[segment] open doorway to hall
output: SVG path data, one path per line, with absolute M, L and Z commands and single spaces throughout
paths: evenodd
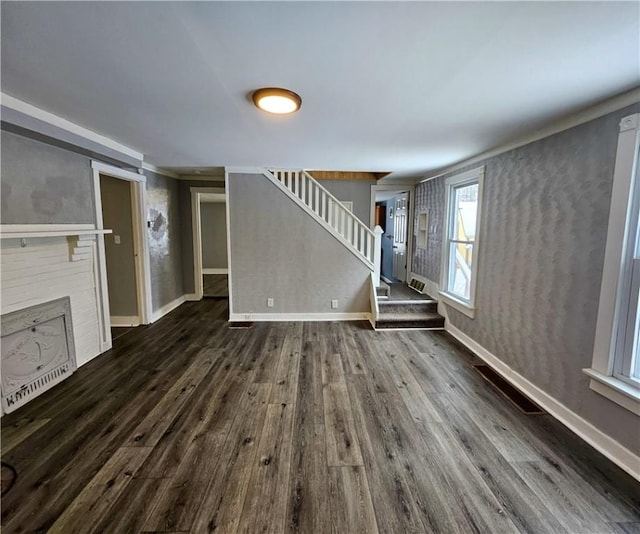
M 228 216 L 225 189 L 218 187 L 191 187 L 191 194 L 194 265 L 195 289 L 196 300 L 203 298 L 229 298 L 229 277 L 227 232 Z
M 126 180 L 100 173 L 100 192 L 103 227 L 113 230 L 111 234 L 105 234 L 104 245 L 106 265 L 106 272 L 112 339 L 119 336 L 124 331 L 141 324 L 141 306 L 139 300 L 140 292 L 136 261 L 137 250 L 139 246 L 134 227 L 133 183 Z
M 383 231 L 381 242 L 381 279 L 388 284 L 395 283 L 405 283 L 407 279 L 408 268 L 409 238 L 409 212 L 410 192 L 403 189 L 380 191 L 375 192 L 375 224 L 380 226 Z

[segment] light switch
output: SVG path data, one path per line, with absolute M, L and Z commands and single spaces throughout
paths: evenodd
M 121 242 L 120 236 L 114 234 L 114 243 L 116 244 L 120 244 Z

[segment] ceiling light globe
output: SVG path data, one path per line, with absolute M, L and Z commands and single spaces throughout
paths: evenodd
M 253 94 L 253 101 L 256 107 L 264 111 L 275 114 L 288 114 L 293 113 L 299 110 L 301 105 L 301 100 L 300 96 L 293 92 L 286 89 L 278 88 L 263 88 L 256 90 Z

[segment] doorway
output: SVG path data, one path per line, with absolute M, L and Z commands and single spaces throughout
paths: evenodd
M 216 298 L 229 298 L 229 288 L 227 227 L 228 219 L 225 188 L 213 188 L 191 187 L 191 196 L 193 245 L 193 252 L 195 300 L 199 300 L 205 297 Z
M 397 283 L 406 283 L 411 273 L 411 254 L 413 238 L 413 226 L 411 201 L 413 193 L 413 186 L 405 185 L 376 185 L 371 187 L 371 229 L 378 225 L 383 229 L 381 244 L 381 278 L 386 284 Z
M 113 230 L 111 234 L 106 234 L 104 238 L 107 284 L 111 326 L 113 338 L 118 333 L 113 329 L 137 326 L 141 324 L 140 307 L 138 300 L 138 290 L 139 282 L 136 271 L 136 240 L 133 223 L 132 190 L 132 183 L 112 176 L 100 174 L 100 192 L 102 203 L 101 209 L 104 228 Z
M 151 286 L 145 205 L 146 179 L 144 175 L 96 161 L 92 161 L 95 214 L 95 229 L 106 231 L 97 235 L 98 254 L 94 274 L 99 291 L 99 315 L 101 352 L 111 349 L 113 336 L 123 332 L 112 332 L 111 328 L 127 328 L 151 322 Z M 119 260 L 126 264 L 127 274 L 119 273 L 118 264 Z
M 220 198 L 216 195 L 202 194 L 200 198 L 201 243 L 203 290 L 203 298 L 228 298 L 228 275 L 226 213 L 226 203 L 224 198 Z

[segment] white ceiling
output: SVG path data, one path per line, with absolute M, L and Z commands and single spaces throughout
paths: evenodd
M 268 166 L 286 168 L 394 171 L 394 177 L 413 176 L 468 158 L 570 113 L 639 85 L 640 15 L 638 2 L 281 2 L 146 2 L 124 3 L 64 2 L 58 3 L 2 2 L 2 91 L 107 136 L 143 153 L 147 162 L 162 167 Z M 249 96 L 252 89 L 272 85 L 290 88 L 303 96 L 302 110 L 291 117 L 269 116 L 252 107 Z

